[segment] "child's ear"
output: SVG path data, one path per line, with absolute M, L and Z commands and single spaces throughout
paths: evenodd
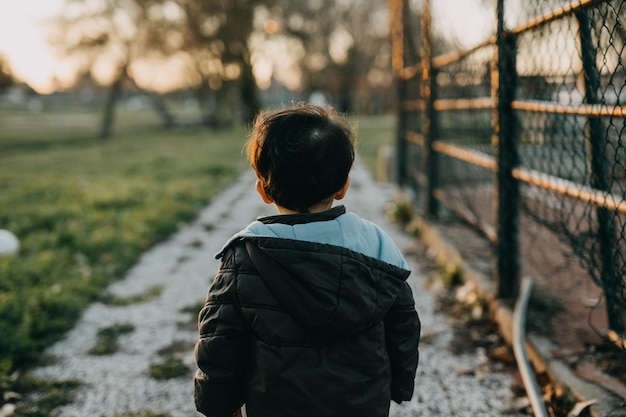
M 268 204 L 274 203 L 272 199 L 268 197 L 260 181 L 260 180 L 257 179 L 256 184 L 256 190 L 261 197 L 264 202 Z
M 340 200 L 344 198 L 347 192 L 350 185 L 350 178 L 348 177 L 345 183 L 341 189 L 335 194 L 334 199 L 336 200 Z

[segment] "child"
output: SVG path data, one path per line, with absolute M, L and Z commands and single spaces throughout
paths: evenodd
M 232 416 L 244 405 L 249 417 L 282 416 L 307 417 L 388 416 L 390 401 L 400 402 L 411 399 L 418 360 L 420 325 L 411 290 L 406 282 L 410 272 L 398 248 L 380 228 L 339 206 L 331 208 L 333 201 L 344 198 L 350 183 L 348 176 L 354 160 L 354 137 L 349 127 L 329 110 L 311 105 L 302 105 L 258 117 L 247 145 L 247 154 L 257 177 L 256 189 L 265 202 L 274 204 L 279 214 L 259 219 L 231 238 L 216 256 L 221 262 L 199 317 L 200 338 L 195 349 L 198 370 L 195 377 L 194 398 L 197 409 L 208 417 Z

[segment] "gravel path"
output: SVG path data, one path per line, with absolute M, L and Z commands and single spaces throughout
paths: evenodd
M 195 317 L 182 310 L 203 301 L 211 277 L 218 265 L 213 256 L 228 238 L 258 216 L 274 214 L 273 208 L 264 204 L 254 190 L 254 176 L 248 171 L 203 210 L 196 221 L 184 227 L 169 240 L 155 247 L 145 254 L 124 280 L 113 284 L 108 291 L 114 295 L 125 296 L 142 294 L 156 285 L 164 288 L 161 295 L 147 302 L 115 307 L 96 302 L 86 310 L 78 323 L 65 339 L 51 347 L 48 352 L 58 359 L 54 364 L 37 370 L 37 375 L 58 378 L 76 378 L 86 383 L 76 394 L 75 403 L 59 409 L 59 415 L 65 417 L 110 417 L 124 413 L 147 411 L 166 414 L 172 417 L 201 416 L 195 410 L 192 399 L 193 355 L 192 347 L 196 340 Z M 459 372 L 483 367 L 486 359 L 480 351 L 455 357 L 447 348 L 453 334 L 444 317 L 434 312 L 434 295 L 424 289 L 424 277 L 411 253 L 412 240 L 387 221 L 383 213 L 385 204 L 393 198 L 394 188 L 388 184 L 375 183 L 361 166 L 357 164 L 351 176 L 352 185 L 344 202 L 348 209 L 375 222 L 385 229 L 405 252 L 413 272 L 410 278 L 423 327 L 423 334 L 431 335 L 428 344 L 422 344 L 414 400 L 400 405 L 392 404 L 391 415 L 395 417 L 424 416 L 501 416 L 510 402 L 511 376 L 501 372 Z M 163 381 L 149 377 L 149 366 L 163 360 L 162 350 L 171 350 L 176 345 L 181 357 L 190 367 L 189 376 Z M 88 353 L 95 343 L 98 330 L 119 323 L 129 323 L 135 326 L 134 332 L 120 336 L 118 353 L 105 356 L 95 356 Z

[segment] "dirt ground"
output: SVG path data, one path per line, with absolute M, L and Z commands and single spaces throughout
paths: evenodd
M 607 324 L 605 307 L 601 289 L 593 283 L 574 255 L 568 252 L 568 248 L 547 230 L 527 219 L 522 219 L 520 235 L 520 243 L 522 276 L 532 276 L 534 283 L 527 320 L 527 331 L 548 339 L 554 344 L 552 355 L 570 367 L 576 376 L 601 387 L 626 401 L 626 351 L 618 348 L 607 340 Z M 492 250 L 490 242 L 468 226 L 452 220 L 432 223 L 446 241 L 458 251 L 464 262 L 475 271 L 487 277 L 492 277 Z

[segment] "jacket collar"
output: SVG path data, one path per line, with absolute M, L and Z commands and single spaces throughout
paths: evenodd
M 275 215 L 257 218 L 257 220 L 265 224 L 281 224 L 292 225 L 333 220 L 346 213 L 346 207 L 341 205 L 319 213 L 305 213 L 282 215 Z

